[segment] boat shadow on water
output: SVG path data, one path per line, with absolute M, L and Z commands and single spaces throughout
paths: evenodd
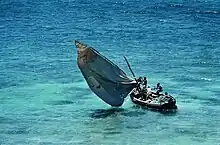
M 99 109 L 93 110 L 93 111 L 90 115 L 90 117 L 95 118 L 106 118 L 112 116 L 116 116 L 125 110 L 122 108 L 111 108 L 109 109 Z
M 146 114 L 142 111 L 135 111 L 127 109 L 121 108 L 111 108 L 107 109 L 97 109 L 92 111 L 92 113 L 90 113 L 90 117 L 96 119 L 111 117 L 119 116 L 132 117 L 143 115 Z
M 178 111 L 176 110 L 159 110 L 146 107 L 137 105 L 133 105 L 131 111 L 130 109 L 118 108 L 101 109 L 92 110 L 91 114 L 90 112 L 90 117 L 96 119 L 98 119 L 110 117 L 122 116 L 129 117 L 135 117 L 139 116 L 144 115 L 149 111 L 160 113 L 164 115 L 171 116 L 176 115 Z M 135 109 L 137 110 L 132 110 Z
M 139 109 L 146 111 L 148 111 L 157 112 L 161 114 L 170 116 L 175 115 L 178 113 L 178 110 L 173 109 L 175 110 L 170 109 L 172 110 L 163 110 L 159 109 L 151 108 L 144 106 L 142 106 L 134 104 L 132 107 L 132 108 Z

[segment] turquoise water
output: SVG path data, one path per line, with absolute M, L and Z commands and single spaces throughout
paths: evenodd
M 25 0 L 15 1 L 0 1 L 0 4 L 0 98 L 0 144 L 4 145 L 27 144 L 33 145 L 66 144 L 95 144 L 119 144 L 128 145 L 132 144 L 167 145 L 218 145 L 220 141 L 220 51 L 220 1 L 203 0 L 197 1 L 165 1 L 159 0 L 153 1 L 135 0 L 114 1 L 100 0 L 96 1 L 62 0 L 53 1 L 41 0 L 33 2 Z M 162 84 L 163 88 L 177 99 L 178 111 L 174 113 L 165 114 L 140 108 L 133 105 L 128 96 L 122 107 L 116 109 L 109 106 L 102 101 L 90 91 L 76 64 L 76 50 L 73 42 L 76 38 L 91 46 L 120 66 L 128 75 L 132 76 L 127 67 L 122 55 L 127 57 L 136 75 L 148 77 L 150 85 L 154 86 L 158 81 Z

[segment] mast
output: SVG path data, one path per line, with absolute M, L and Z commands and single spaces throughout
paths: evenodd
M 131 72 L 136 82 L 137 82 L 137 80 L 133 71 L 132 70 L 130 65 L 126 57 L 124 56 L 123 56 L 129 68 L 129 69 Z

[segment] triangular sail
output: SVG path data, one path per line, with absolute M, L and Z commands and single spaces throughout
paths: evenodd
M 77 64 L 81 71 L 91 90 L 100 98 L 107 103 L 112 106 L 120 106 L 124 103 L 124 99 L 131 91 L 136 85 L 136 82 L 128 77 L 123 70 L 122 70 L 116 65 L 98 52 L 98 51 L 78 41 L 75 41 L 78 53 Z

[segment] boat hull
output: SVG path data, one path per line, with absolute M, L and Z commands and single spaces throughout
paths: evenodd
M 177 110 L 177 105 L 175 104 L 163 103 L 165 104 L 150 103 L 150 101 L 148 100 L 144 101 L 140 99 L 139 99 L 136 97 L 138 96 L 133 93 L 131 93 L 130 96 L 131 99 L 134 104 L 140 105 L 140 106 L 154 109 L 159 110 L 165 110 L 169 111 L 173 110 Z

